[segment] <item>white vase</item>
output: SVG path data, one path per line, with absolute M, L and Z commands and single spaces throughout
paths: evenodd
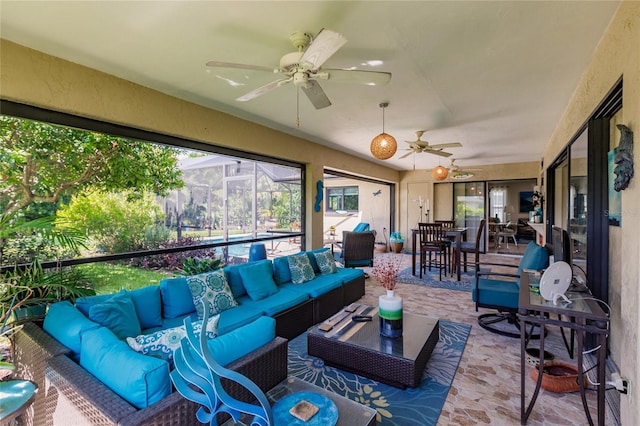
M 403 306 L 401 297 L 395 295 L 394 290 L 387 290 L 387 294 L 379 297 L 379 310 L 378 312 L 380 320 L 380 333 L 382 336 L 394 338 L 402 336 L 402 314 Z

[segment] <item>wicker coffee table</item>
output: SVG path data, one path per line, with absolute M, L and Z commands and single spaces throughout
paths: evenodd
M 309 355 L 321 358 L 326 364 L 400 388 L 415 387 L 420 384 L 428 360 L 439 338 L 439 319 L 404 312 L 403 317 L 403 336 L 398 338 L 387 338 L 379 334 L 378 308 L 354 303 L 347 309 L 355 312 L 348 312 L 344 309 L 325 321 L 309 329 L 307 339 Z M 351 319 L 353 315 L 372 315 L 372 322 L 356 322 Z M 320 330 L 327 325 L 332 326 L 329 331 Z

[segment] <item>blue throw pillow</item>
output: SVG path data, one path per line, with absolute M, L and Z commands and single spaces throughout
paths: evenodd
M 224 270 L 226 275 L 227 281 L 235 298 L 238 298 L 246 294 L 246 290 L 243 285 L 241 276 L 239 272 L 240 268 L 244 267 L 244 264 L 237 265 L 232 265 L 224 267 Z
M 291 274 L 291 279 L 294 284 L 300 284 L 311 280 L 315 278 L 315 274 L 309 260 L 307 254 L 303 252 L 302 254 L 289 256 L 288 257 L 289 266 Z
M 337 269 L 334 258 L 329 249 L 325 249 L 327 250 L 313 252 L 316 262 L 320 271 L 322 275 L 326 275 L 336 273 Z
M 260 300 L 277 293 L 278 289 L 276 284 L 273 279 L 273 271 L 272 262 L 269 260 L 262 260 L 245 264 L 239 270 L 243 284 L 250 298 L 255 301 Z
M 81 340 L 83 335 L 86 331 L 99 328 L 99 324 L 90 320 L 86 317 L 68 301 L 62 301 L 49 306 L 47 313 L 44 320 L 43 329 L 63 345 L 72 350 L 76 359 L 79 357 L 81 349 Z
M 273 259 L 273 268 L 274 280 L 278 285 L 292 281 L 291 280 L 291 276 L 288 259 L 285 255 L 282 257 L 278 257 Z
M 135 309 L 142 330 L 162 326 L 161 301 L 161 295 L 159 286 L 155 285 L 137 289 L 129 292 L 131 298 L 134 304 Z
M 175 318 L 182 317 L 196 311 L 192 295 L 187 284 L 186 277 L 177 277 L 175 278 L 164 279 L 160 281 L 160 288 L 162 300 L 162 310 L 164 318 Z
M 135 307 L 129 293 L 117 293 L 103 303 L 93 305 L 90 309 L 89 314 L 89 318 L 105 327 L 109 328 L 118 338 L 123 339 L 127 337 L 134 337 L 141 334 L 140 324 L 136 314 Z
M 238 306 L 236 301 L 227 282 L 225 272 L 221 269 L 215 271 L 187 277 L 187 283 L 193 299 L 199 319 L 202 319 L 204 315 L 204 308 L 208 309 L 209 317 L 228 309 Z
M 83 314 L 88 318 L 89 316 L 89 311 L 92 306 L 96 304 L 102 303 L 106 301 L 112 297 L 116 293 L 110 293 L 106 294 L 91 296 L 77 298 L 75 301 L 75 307 Z M 120 290 L 120 293 L 124 292 L 124 290 Z
M 127 344 L 134 350 L 142 354 L 164 359 L 170 362 L 173 360 L 175 350 L 180 347 L 180 343 L 183 337 L 187 336 L 185 325 L 161 330 L 145 335 L 140 335 L 134 338 L 129 336 L 126 340 Z M 212 339 L 218 336 L 218 325 L 220 317 L 218 314 L 208 319 L 206 330 L 206 335 L 208 339 Z M 199 337 L 202 326 L 202 321 L 198 321 L 193 323 L 194 334 Z

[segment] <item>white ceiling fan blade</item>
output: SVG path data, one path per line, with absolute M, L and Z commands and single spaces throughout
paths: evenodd
M 445 148 L 462 147 L 462 144 L 458 143 L 446 143 L 442 144 L 439 144 L 429 145 L 430 148 L 441 149 L 441 148 Z
M 453 154 L 451 153 L 439 150 L 428 149 L 423 151 L 424 152 L 444 157 L 449 157 Z
M 256 98 L 291 81 L 293 79 L 290 77 L 274 81 L 255 89 L 236 99 L 236 101 L 245 102 Z
M 410 151 L 405 154 L 399 157 L 399 159 L 403 159 L 403 158 L 407 157 L 413 153 L 415 153 L 415 151 L 411 150 L 407 150 Z
M 388 84 L 393 74 L 386 72 L 355 70 L 323 69 L 317 74 L 317 78 L 328 79 L 332 81 L 341 82 L 353 83 L 374 86 L 382 86 Z
M 336 32 L 326 29 L 322 29 L 307 48 L 301 58 L 299 63 L 307 70 L 316 70 L 330 57 L 346 43 L 347 39 L 342 35 Z
M 316 109 L 321 109 L 327 107 L 331 105 L 331 103 L 324 91 L 318 82 L 314 80 L 308 80 L 307 84 L 300 87 Z
M 240 69 L 262 71 L 271 72 L 271 73 L 275 72 L 273 68 L 268 67 L 264 66 L 253 65 L 233 63 L 212 60 L 207 62 L 206 65 L 210 67 L 227 68 Z

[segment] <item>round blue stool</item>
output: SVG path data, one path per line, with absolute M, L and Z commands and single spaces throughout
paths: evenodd
M 249 256 L 249 262 L 255 261 L 262 260 L 267 258 L 265 245 L 262 243 L 254 243 L 250 245 Z

